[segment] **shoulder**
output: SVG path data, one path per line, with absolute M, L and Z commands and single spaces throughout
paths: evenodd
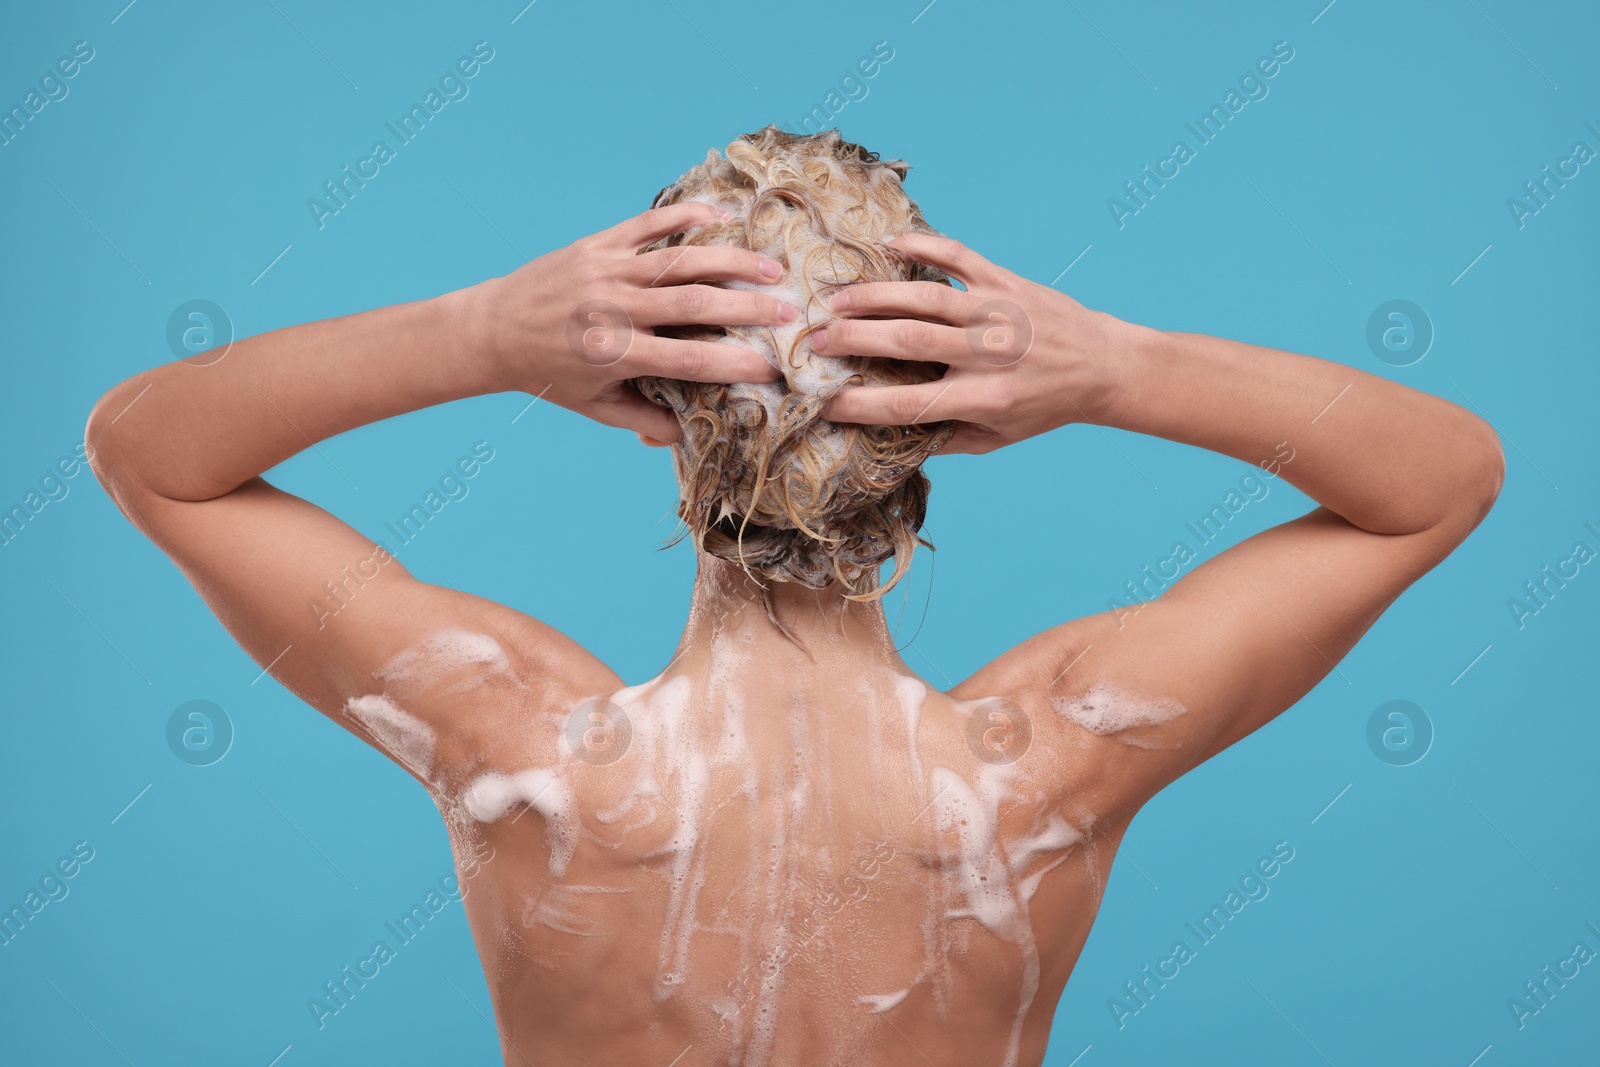
M 1156 634 L 1126 612 L 1091 615 L 1052 628 L 1007 651 L 949 691 L 949 696 L 993 724 L 1006 726 L 1008 738 L 1024 732 L 1030 740 L 1029 763 L 1099 811 L 1130 817 L 1150 796 L 1204 758 L 1207 745 L 1199 717 L 1194 716 L 1165 681 Z
M 452 792 L 477 773 L 503 766 L 521 766 L 555 748 L 563 720 L 587 698 L 614 692 L 622 685 L 617 675 L 570 638 L 515 610 L 473 597 L 470 611 L 455 613 L 417 631 L 422 635 L 391 654 L 365 677 L 353 680 L 342 713 L 346 725 L 360 733 L 435 792 Z
M 1055 626 L 1013 647 L 949 690 L 949 696 L 959 700 L 971 700 L 1000 694 L 1025 705 L 1039 702 L 1063 680 L 1086 674 L 1091 653 L 1097 653 L 1094 662 L 1104 662 L 1107 652 L 1126 641 L 1122 621 L 1109 612 L 1080 618 Z

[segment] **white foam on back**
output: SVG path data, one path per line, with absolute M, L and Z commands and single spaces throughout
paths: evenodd
M 934 806 L 938 826 L 941 831 L 955 830 L 959 844 L 957 855 L 960 884 L 967 902 L 965 914 L 975 919 L 989 930 L 1009 939 L 1014 938 L 1014 925 L 1017 918 L 1015 902 L 1011 895 L 1009 873 L 996 847 L 996 813 L 967 782 L 950 770 L 940 767 L 931 772 L 931 785 L 937 790 Z
M 497 772 L 488 772 L 474 779 L 463 792 L 462 802 L 468 814 L 479 822 L 491 823 L 500 820 L 517 804 L 526 804 L 544 816 L 547 840 L 551 851 L 549 864 L 551 873 L 559 877 L 564 873 L 577 842 L 577 826 L 570 789 L 553 769 L 541 768 L 508 775 Z
M 1009 844 L 1006 850 L 1009 865 L 1014 872 L 1024 869 L 1032 860 L 1041 855 L 1068 849 L 1083 839 L 1083 833 L 1069 824 L 1057 813 L 1050 813 L 1045 826 L 1034 833 Z
M 928 695 L 928 687 L 922 680 L 908 675 L 899 675 L 895 682 L 895 689 L 903 708 L 909 761 L 916 780 L 922 780 L 922 769 L 917 744 L 917 737 L 921 711 Z
M 382 695 L 366 695 L 349 699 L 345 707 L 345 713 L 358 721 L 374 738 L 386 753 L 426 781 L 431 773 L 436 739 L 432 730 L 421 720 L 408 714 Z
M 868 1006 L 872 1012 L 881 1014 L 890 1010 L 905 1000 L 910 991 L 909 987 L 893 993 L 880 995 L 863 995 L 858 997 L 858 1002 Z
M 1082 695 L 1075 697 L 1051 697 L 1052 703 L 1056 711 L 1070 721 L 1097 735 L 1106 736 L 1137 727 L 1163 724 L 1185 713 L 1187 709 L 1177 701 L 1166 699 L 1149 699 L 1135 696 L 1117 686 L 1104 682 L 1098 682 Z

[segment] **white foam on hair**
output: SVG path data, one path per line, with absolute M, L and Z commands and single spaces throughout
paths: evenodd
M 397 654 L 374 673 L 386 682 L 416 689 L 428 687 L 465 668 L 476 668 L 472 674 L 445 691 L 445 695 L 467 690 L 479 684 L 488 676 L 496 674 L 512 674 L 511 665 L 503 648 L 496 640 L 484 634 L 461 629 L 449 629 L 434 633 L 415 646 Z
M 474 779 L 464 791 L 462 800 L 467 813 L 478 822 L 493 823 L 504 817 L 516 806 L 524 804 L 538 812 L 545 820 L 546 836 L 550 851 L 549 870 L 558 877 L 565 873 L 577 842 L 577 825 L 570 789 L 554 769 L 539 768 L 508 775 L 497 772 L 488 772 Z
M 425 781 L 431 776 L 436 737 L 430 727 L 421 720 L 405 712 L 383 695 L 366 695 L 349 699 L 345 706 L 345 713 L 359 722 L 375 739 L 382 750 Z
M 1097 735 L 1107 736 L 1138 727 L 1160 725 L 1186 713 L 1186 708 L 1177 701 L 1168 699 L 1149 699 L 1136 696 L 1111 683 L 1099 682 L 1077 697 L 1052 696 L 1051 702 L 1057 712 L 1070 721 Z

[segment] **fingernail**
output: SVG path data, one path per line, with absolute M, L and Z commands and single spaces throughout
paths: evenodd
M 733 217 L 733 212 L 719 205 L 712 205 L 719 219 L 725 221 Z
M 800 313 L 798 307 L 786 301 L 780 301 L 780 318 L 781 322 L 786 323 L 793 322 L 798 318 Z
M 832 311 L 838 312 L 847 309 L 850 303 L 850 298 L 848 290 L 841 290 L 833 295 L 829 301 L 829 306 Z
M 782 265 L 776 261 L 768 258 L 762 258 L 759 264 L 759 271 L 764 277 L 775 279 L 781 277 L 783 270 Z
M 824 352 L 827 344 L 827 329 L 823 328 L 812 334 L 810 339 L 813 350 L 818 353 Z

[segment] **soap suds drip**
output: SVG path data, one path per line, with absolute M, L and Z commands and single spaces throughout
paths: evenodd
M 703 864 L 695 865 L 696 851 L 702 840 L 710 770 L 706 755 L 697 748 L 688 719 L 688 680 L 682 679 L 683 685 L 671 694 L 672 699 L 662 699 L 653 708 L 660 733 L 656 758 L 675 773 L 677 790 L 675 807 L 676 821 L 673 835 L 660 851 L 669 857 L 669 897 L 661 934 L 654 994 L 658 1002 L 670 998 L 683 980 L 682 963 L 686 958 L 694 920 L 696 898 L 704 877 Z
M 1025 903 L 1031 901 L 1044 877 L 1066 861 L 1072 848 L 1083 841 L 1084 834 L 1065 820 L 1059 813 L 1050 812 L 1044 826 L 1031 834 L 1008 844 L 1005 849 L 1009 868 L 1014 878 L 1021 877 L 1017 887 L 1018 897 Z M 1052 853 L 1061 853 L 1044 866 L 1027 875 L 1022 874 L 1037 859 Z
M 949 918 L 972 918 L 998 937 L 1018 946 L 1023 966 L 1019 1005 L 1008 1043 L 1005 1067 L 1016 1067 L 1022 1029 L 1039 984 L 1040 963 L 1026 907 L 1011 886 L 1010 872 L 998 843 L 998 811 L 1005 780 L 1012 768 L 987 765 L 980 767 L 977 791 L 946 768 L 934 768 L 931 781 L 937 791 L 936 813 L 939 829 L 947 835 L 953 831 L 959 844 L 953 857 L 941 848 L 942 857 L 955 860 L 945 865 L 946 884 L 967 901 L 964 909 L 949 911 Z
M 587 885 L 567 885 L 557 884 L 538 897 L 525 897 L 522 923 L 524 927 L 543 925 L 559 932 L 586 937 L 599 936 L 609 931 L 601 929 L 595 920 L 582 914 L 578 907 L 585 896 L 596 894 L 619 894 L 631 892 L 628 888 Z
M 436 741 L 434 733 L 425 723 L 403 711 L 383 695 L 367 695 L 350 699 L 345 706 L 345 713 L 359 722 L 372 736 L 382 750 L 425 782 L 431 782 L 432 764 Z
M 887 1012 L 904 1001 L 910 991 L 909 987 L 893 993 L 880 995 L 862 995 L 857 998 L 858 1002 L 867 1006 L 872 1013 L 879 1014 Z
M 479 822 L 496 822 L 520 804 L 525 804 L 544 816 L 547 840 L 550 850 L 549 868 L 552 875 L 559 877 L 564 874 L 576 844 L 578 833 L 578 823 L 573 811 L 571 792 L 554 769 L 540 768 L 509 775 L 491 771 L 474 779 L 463 793 L 462 802 L 468 814 Z
M 921 711 L 929 689 L 919 678 L 902 675 L 897 678 L 895 685 L 904 711 L 907 752 L 909 763 L 916 780 L 921 781 L 923 777 L 922 767 L 917 746 L 917 738 Z

